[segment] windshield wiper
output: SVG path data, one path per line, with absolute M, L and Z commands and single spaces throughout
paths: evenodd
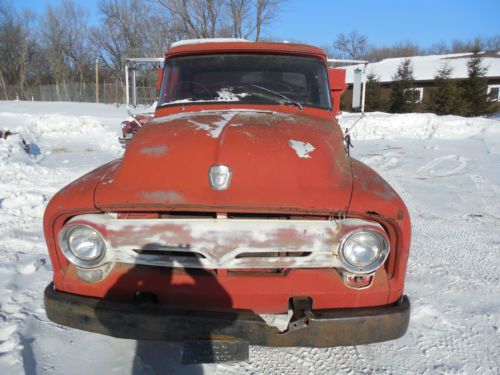
M 284 95 L 276 91 L 272 90 L 269 89 L 259 85 L 254 84 L 250 84 L 248 85 L 259 89 L 272 94 L 281 98 L 285 100 L 287 104 L 292 104 L 297 106 L 299 110 L 303 110 L 301 109 L 303 108 L 301 103 L 297 101 L 295 101 Z

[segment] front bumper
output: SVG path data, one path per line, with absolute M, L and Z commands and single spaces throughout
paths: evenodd
M 326 347 L 359 345 L 396 339 L 404 335 L 409 325 L 410 305 L 408 298 L 404 296 L 395 304 L 380 307 L 307 311 L 305 314 L 295 313 L 286 332 L 281 332 L 276 328 L 268 325 L 257 315 L 249 311 L 221 312 L 169 310 L 150 305 L 139 305 L 119 303 L 97 298 L 87 297 L 56 291 L 52 282 L 45 290 L 45 307 L 48 318 L 55 323 L 74 328 L 121 338 L 148 340 L 183 341 L 190 340 L 235 340 L 246 341 L 253 345 L 281 347 Z

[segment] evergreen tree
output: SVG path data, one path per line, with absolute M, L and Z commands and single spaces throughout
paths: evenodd
M 463 99 L 467 104 L 468 110 L 463 114 L 467 116 L 479 116 L 492 114 L 494 111 L 494 105 L 491 101 L 487 93 L 487 81 L 485 77 L 487 70 L 482 63 L 482 58 L 479 53 L 479 49 L 477 47 L 473 52 L 473 54 L 467 64 L 468 72 L 468 76 L 467 80 L 463 82 Z
M 367 74 L 366 79 L 367 79 L 366 84 L 365 106 L 365 110 L 369 112 L 378 111 L 384 111 L 387 109 L 387 105 L 386 100 L 383 99 L 381 93 L 381 88 L 378 76 L 375 73 L 371 72 Z
M 426 110 L 439 115 L 449 115 L 447 114 L 463 115 L 469 112 L 468 104 L 463 99 L 463 94 L 462 87 L 455 81 L 451 79 L 451 75 L 454 69 L 447 63 L 444 63 L 434 78 L 435 85 L 431 90 L 428 102 L 426 104 Z
M 389 102 L 389 112 L 394 113 L 403 113 L 414 112 L 416 108 L 416 104 L 418 100 L 415 96 L 414 85 L 413 67 L 412 64 L 411 59 L 407 58 L 402 60 L 402 61 L 398 67 L 396 74 L 392 77 L 393 81 Z

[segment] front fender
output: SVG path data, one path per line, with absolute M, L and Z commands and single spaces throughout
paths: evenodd
M 96 208 L 94 198 L 95 189 L 98 184 L 106 173 L 112 168 L 116 168 L 120 161 L 120 159 L 105 164 L 72 182 L 63 188 L 52 197 L 45 210 L 43 219 L 44 225 L 44 233 L 49 253 L 54 270 L 54 279 L 57 286 L 59 278 L 62 276 L 62 271 L 66 269 L 69 263 L 62 254 L 57 243 L 57 234 L 66 221 L 73 216 L 77 214 L 90 213 L 97 213 L 101 211 Z
M 353 187 L 351 199 L 347 213 L 347 217 L 354 217 L 377 221 L 386 228 L 391 240 L 391 253 L 386 264 L 389 277 L 391 291 L 388 303 L 392 303 L 402 296 L 411 240 L 411 223 L 408 209 L 399 195 L 383 178 L 372 169 L 358 160 L 352 159 Z

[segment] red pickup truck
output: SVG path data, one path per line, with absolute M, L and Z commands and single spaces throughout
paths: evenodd
M 266 346 L 304 346 L 323 347 L 364 344 L 400 338 L 407 330 L 411 305 L 403 292 L 411 235 L 409 214 L 401 198 L 376 172 L 348 155 L 341 128 L 335 119 L 344 87 L 344 70 L 329 69 L 324 51 L 311 46 L 283 43 L 221 42 L 182 44 L 171 48 L 165 57 L 158 103 L 153 118 L 136 119 L 124 125 L 125 156 L 100 167 L 63 188 L 51 200 L 44 215 L 44 230 L 55 278 L 45 291 L 45 306 L 48 318 L 62 325 L 123 338 L 162 340 L 231 340 Z

